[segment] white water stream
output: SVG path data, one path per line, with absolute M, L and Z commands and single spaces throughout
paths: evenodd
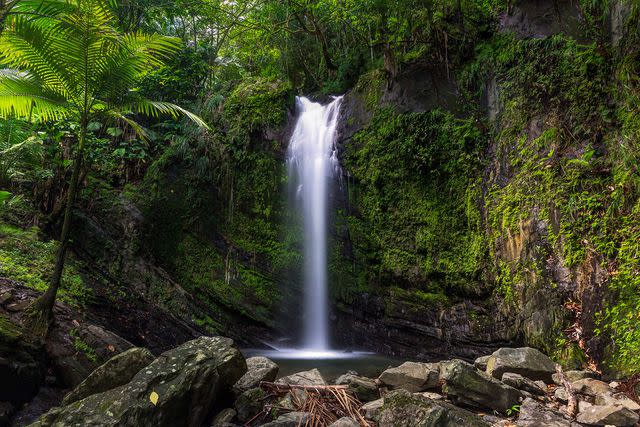
M 329 209 L 328 205 L 330 192 L 339 171 L 339 165 L 336 155 L 336 129 L 342 97 L 337 97 L 327 105 L 315 103 L 303 97 L 297 97 L 298 119 L 288 148 L 287 161 L 290 183 L 295 186 L 295 202 L 297 207 L 301 208 L 304 233 L 304 305 L 303 346 L 307 351 L 322 352 L 329 351 L 327 271 L 327 242 Z

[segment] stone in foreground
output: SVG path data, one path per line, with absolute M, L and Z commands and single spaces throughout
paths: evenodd
M 378 379 L 385 385 L 393 389 L 404 389 L 410 392 L 418 392 L 427 390 L 433 388 L 437 385 L 439 377 L 439 365 L 434 363 L 406 362 L 399 366 L 385 370 Z
M 381 411 L 385 400 L 381 398 L 374 401 L 367 403 L 361 407 L 361 411 L 366 419 L 374 421 L 378 421 L 380 416 Z
M 246 391 L 259 386 L 262 381 L 271 382 L 275 380 L 279 369 L 278 365 L 266 357 L 251 357 L 246 360 L 247 366 L 247 371 L 233 387 L 234 392 L 239 395 Z
M 341 418 L 329 425 L 329 427 L 360 427 L 360 424 L 352 418 L 350 417 L 345 417 Z
M 309 414 L 305 412 L 292 412 L 279 416 L 276 420 L 262 425 L 262 427 L 294 427 L 305 426 L 309 418 Z
M 477 407 L 493 409 L 504 413 L 515 405 L 519 404 L 522 395 L 520 391 L 514 388 L 502 383 L 488 375 L 475 369 L 475 367 L 466 362 L 459 360 L 453 360 L 442 364 L 441 377 L 445 382 L 443 390 L 454 402 Z
M 97 368 L 81 383 L 63 399 L 62 404 L 64 406 L 94 394 L 100 393 L 128 383 L 139 371 L 153 362 L 154 358 L 150 351 L 145 348 L 140 348 L 136 347 L 125 351 L 113 357 Z
M 75 425 L 118 426 L 122 425 L 163 427 L 184 426 L 200 426 L 218 399 L 227 396 L 232 386 L 246 372 L 246 365 L 243 357 L 230 339 L 219 337 L 200 337 L 164 353 L 148 366 L 136 374 L 128 384 L 101 393 L 95 394 L 66 406 L 53 409 L 39 419 L 33 426 Z
M 317 369 L 314 368 L 308 371 L 299 372 L 279 379 L 275 383 L 284 384 L 295 385 L 312 386 L 314 385 L 323 386 L 327 384 L 325 380 Z
M 628 427 L 636 425 L 640 417 L 634 412 L 625 407 L 618 405 L 609 405 L 605 406 L 595 405 L 585 409 L 584 411 L 578 414 L 577 421 L 584 424 L 598 426 L 603 426 L 612 425 L 618 427 Z
M 379 427 L 457 427 L 461 426 L 470 427 L 486 427 L 490 425 L 473 413 L 444 402 L 431 400 L 412 394 L 405 390 L 395 390 L 384 397 L 384 405 L 380 416 Z
M 350 391 L 362 402 L 368 402 L 380 398 L 378 388 L 374 380 L 368 378 L 350 374 L 346 374 L 339 377 L 336 381 L 336 385 L 347 385 Z
M 520 427 L 571 427 L 571 421 L 567 419 L 560 413 L 539 403 L 535 400 L 530 398 L 526 398 L 520 407 L 517 425 Z
M 502 348 L 493 353 L 487 361 L 486 373 L 498 379 L 506 372 L 519 374 L 527 378 L 534 380 L 542 380 L 549 384 L 552 380 L 552 376 L 555 371 L 555 364 L 551 359 L 536 349 L 527 347 L 521 348 Z

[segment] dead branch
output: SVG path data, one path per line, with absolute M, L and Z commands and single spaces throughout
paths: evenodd
M 570 417 L 575 418 L 577 414 L 578 410 L 578 401 L 577 396 L 571 384 L 563 372 L 561 366 L 558 364 L 556 364 L 556 371 L 560 378 L 563 386 L 567 394 L 568 401 L 567 408 L 566 412 Z

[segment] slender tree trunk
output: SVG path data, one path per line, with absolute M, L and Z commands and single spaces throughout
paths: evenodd
M 56 255 L 55 267 L 50 284 L 46 292 L 39 298 L 34 303 L 31 314 L 34 325 L 39 331 L 45 333 L 52 319 L 53 309 L 59 288 L 64 267 L 66 252 L 68 248 L 68 240 L 74 202 L 79 182 L 79 178 L 83 159 L 83 150 L 87 132 L 87 124 L 85 119 L 81 124 L 81 130 L 79 138 L 77 150 L 74 161 L 72 175 L 68 191 L 66 204 L 62 229 Z

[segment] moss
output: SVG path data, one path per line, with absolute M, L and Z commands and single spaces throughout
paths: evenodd
M 54 266 L 57 243 L 53 241 L 41 241 L 38 236 L 38 228 L 23 229 L 0 223 L 0 276 L 10 280 L 13 280 L 43 293 L 48 288 L 50 275 Z M 59 296 L 62 301 L 78 306 L 82 306 L 88 303 L 93 296 L 91 288 L 87 287 L 77 270 L 73 259 L 69 255 L 63 273 Z
M 94 349 L 85 341 L 79 336 L 76 329 L 70 329 L 69 334 L 74 340 L 74 347 L 78 352 L 82 354 L 90 361 L 95 364 L 99 361 L 96 353 Z
M 0 343 L 5 344 L 14 344 L 19 341 L 22 337 L 22 333 L 19 326 L 18 326 L 12 322 L 6 317 L 4 315 L 0 315 Z

